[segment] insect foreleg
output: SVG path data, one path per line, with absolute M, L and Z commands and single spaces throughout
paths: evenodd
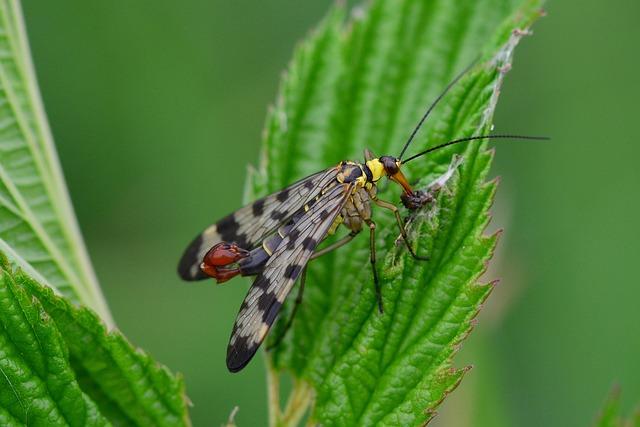
M 427 261 L 429 260 L 429 257 L 420 256 L 416 254 L 409 241 L 404 224 L 404 222 L 401 217 L 399 209 L 393 204 L 376 198 L 374 201 L 378 206 L 391 210 L 394 214 L 403 239 L 412 257 L 418 260 Z

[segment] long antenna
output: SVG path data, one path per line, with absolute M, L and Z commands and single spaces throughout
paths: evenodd
M 429 153 L 451 145 L 471 141 L 477 140 L 494 139 L 510 139 L 533 140 L 549 140 L 549 137 L 539 136 L 514 135 L 508 134 L 501 134 L 499 135 L 484 135 L 472 136 L 458 139 L 447 142 L 428 149 L 412 156 L 401 162 L 403 163 L 407 163 L 410 161 Z
M 420 120 L 408 139 L 403 148 L 398 158 L 401 159 L 407 149 L 412 141 L 424 122 L 438 103 L 455 84 L 475 65 L 479 58 L 479 57 L 472 61 L 472 63 L 468 66 L 454 78 L 454 80 L 450 82 L 444 90 L 435 100 L 429 107 Z

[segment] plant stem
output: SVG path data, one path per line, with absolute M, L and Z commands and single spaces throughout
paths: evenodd
M 266 356 L 267 372 L 268 403 L 269 423 L 269 427 L 276 427 L 282 415 L 280 409 L 280 400 L 279 391 L 280 385 L 278 373 L 274 369 L 270 359 Z
M 281 420 L 280 426 L 284 427 L 297 426 L 309 407 L 313 399 L 313 390 L 309 384 L 300 380 L 296 380 L 294 383 L 293 388 Z
M 313 400 L 313 388 L 307 383 L 300 380 L 295 380 L 284 411 L 281 411 L 280 404 L 280 386 L 279 375 L 267 356 L 267 379 L 269 410 L 269 427 L 290 427 L 297 426 L 309 408 Z

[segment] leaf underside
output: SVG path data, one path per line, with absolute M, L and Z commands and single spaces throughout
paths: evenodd
M 349 245 L 311 262 L 304 300 L 283 343 L 268 354 L 271 367 L 311 384 L 316 393 L 311 418 L 323 425 L 421 425 L 429 421 L 439 403 L 458 384 L 467 368 L 453 368 L 450 360 L 472 327 L 472 321 L 493 286 L 477 283 L 496 245 L 497 235 L 484 236 L 496 183 L 487 181 L 492 155 L 483 143 L 452 146 L 406 165 L 403 172 L 420 188 L 445 171 L 454 154 L 461 154 L 465 161 L 436 202 L 410 229 L 417 253 L 431 257 L 429 262 L 414 261 L 403 246 L 393 245 L 399 233 L 392 214 L 373 210 L 377 228 L 378 267 L 382 277 L 384 315 L 377 312 L 369 259 L 369 240 L 364 232 Z M 454 2 L 414 0 L 392 1 L 374 0 L 348 17 L 344 6 L 335 6 L 320 26 L 298 48 L 282 82 L 280 95 L 267 120 L 262 164 L 251 175 L 249 198 L 275 191 L 299 178 L 347 159 L 360 160 L 366 147 L 378 155 L 398 155 L 404 142 L 426 108 L 455 76 L 480 55 L 478 63 L 441 102 L 418 135 L 407 155 L 448 140 L 489 131 L 502 79 L 511 64 L 512 51 L 525 30 L 540 14 L 541 1 L 467 0 Z M 397 203 L 401 191 L 393 184 L 379 186 L 379 198 Z M 272 341 L 283 328 L 295 298 L 290 297 L 271 335 Z
M 97 311 L 106 322 L 111 323 L 110 315 L 87 255 L 68 196 L 33 72 L 19 1 L 15 0 L 1 0 L 0 5 L 0 248 L 11 260 L 40 281 L 55 289 L 73 302 L 82 302 Z

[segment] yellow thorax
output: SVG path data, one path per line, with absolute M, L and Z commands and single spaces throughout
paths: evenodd
M 378 158 L 376 158 L 366 161 L 366 165 L 372 173 L 372 182 L 376 182 L 386 175 L 385 169 L 382 163 Z

